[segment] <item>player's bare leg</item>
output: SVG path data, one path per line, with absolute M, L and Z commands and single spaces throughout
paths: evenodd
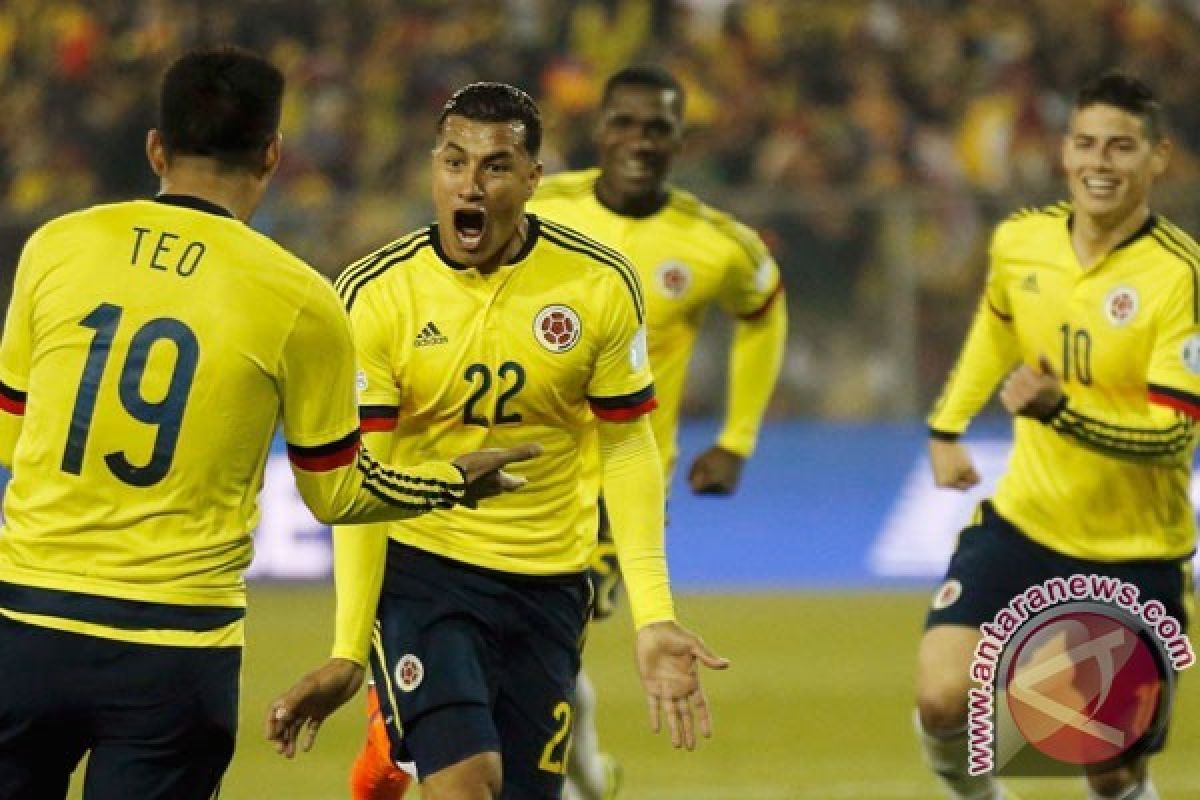
M 1148 775 L 1146 758 L 1141 758 L 1132 763 L 1106 771 L 1089 773 L 1087 779 L 1090 800 L 1159 800 L 1159 796 Z
M 350 777 L 351 800 L 402 800 L 413 778 L 396 766 L 391 757 L 391 746 L 375 686 L 370 684 L 367 691 L 368 703 L 367 707 L 368 723 L 367 737 L 353 764 Z
M 958 625 L 938 625 L 927 630 L 921 641 L 918 657 L 916 729 L 927 765 L 937 774 L 952 800 L 1002 800 L 1005 796 L 999 785 L 991 775 L 971 776 L 968 772 L 968 691 L 971 685 L 970 666 L 980 633 L 977 628 Z
M 621 781 L 620 768 L 609 754 L 601 752 L 595 724 L 596 692 L 584 670 L 577 674 L 572 741 L 568 757 L 567 789 L 564 797 L 568 800 L 612 800 L 617 797 Z
M 498 752 L 484 752 L 467 758 L 422 779 L 421 784 L 421 800 L 499 800 L 502 792 L 502 761 Z

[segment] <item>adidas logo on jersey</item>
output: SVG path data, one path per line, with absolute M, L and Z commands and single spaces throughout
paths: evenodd
M 448 338 L 442 334 L 434 322 L 428 321 L 415 338 L 414 346 L 419 347 L 444 344 L 448 342 Z
M 1021 281 L 1020 288 L 1023 290 L 1038 293 L 1039 289 L 1037 279 L 1037 274 L 1031 272 Z

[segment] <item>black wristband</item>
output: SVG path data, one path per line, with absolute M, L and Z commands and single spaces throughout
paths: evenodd
M 1050 411 L 1035 418 L 1043 424 L 1050 424 L 1066 409 L 1068 402 L 1067 396 L 1063 394 L 1060 399 Z

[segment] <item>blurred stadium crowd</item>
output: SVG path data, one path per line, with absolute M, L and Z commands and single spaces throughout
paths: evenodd
M 1095 73 L 1119 65 L 1152 80 L 1173 119 L 1177 148 L 1163 204 L 1176 220 L 1196 233 L 1197 209 L 1189 189 L 1200 175 L 1200 110 L 1193 78 L 1200 70 L 1200 0 L 581 0 L 5 0 L 0 6 L 0 262 L 6 277 L 27 232 L 53 214 L 100 200 L 152 193 L 155 185 L 142 156 L 144 131 L 153 124 L 153 88 L 166 62 L 191 45 L 230 40 L 267 54 L 286 71 L 290 88 L 284 119 L 285 163 L 256 225 L 331 275 L 351 259 L 431 217 L 426 159 L 437 111 L 455 87 L 479 79 L 510 81 L 533 92 L 547 120 L 546 170 L 588 165 L 591 113 L 606 75 L 635 60 L 660 62 L 677 73 L 689 90 L 689 139 L 676 181 L 760 228 L 786 273 L 793 319 L 792 345 L 774 412 L 844 418 L 909 415 L 922 409 L 945 373 L 975 301 L 989 225 L 1009 209 L 1058 196 L 1057 141 L 1074 86 Z M 719 331 L 702 346 L 694 378 L 709 387 L 720 381 L 721 359 L 706 357 Z M 712 412 L 719 392 L 692 392 L 691 410 Z

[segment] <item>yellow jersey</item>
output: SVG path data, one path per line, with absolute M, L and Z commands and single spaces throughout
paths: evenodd
M 655 390 L 646 355 L 643 294 L 636 272 L 621 255 L 569 228 L 529 214 L 527 237 L 521 252 L 491 275 L 452 263 L 440 249 L 436 224 L 412 233 L 346 268 L 335 284 L 350 314 L 358 356 L 361 413 L 364 431 L 392 431 L 390 458 L 423 460 L 489 447 L 507 447 L 527 442 L 540 442 L 545 453 L 517 468 L 529 485 L 472 509 L 459 507 L 392 524 L 388 534 L 400 542 L 462 562 L 510 573 L 534 575 L 564 574 L 583 570 L 597 539 L 597 475 L 584 472 L 580 452 L 596 449 L 595 415 L 608 420 L 631 420 L 655 408 Z
M 4 455 L 14 474 L 4 497 L 4 526 L 0 538 L 0 614 L 43 626 L 146 644 L 217 646 L 241 644 L 245 601 L 243 573 L 251 558 L 257 499 L 273 433 L 280 421 L 305 499 L 332 496 L 334 501 L 313 503 L 337 518 L 387 506 L 378 496 L 419 509 L 453 501 L 441 490 L 462 479 L 449 464 L 407 478 L 429 483 L 392 492 L 397 476 L 360 451 L 349 322 L 332 287 L 312 268 L 214 205 L 195 197 L 163 196 L 150 200 L 103 205 L 55 219 L 35 232 L 22 252 L 0 350 L 0 411 L 19 426 Z M 329 491 L 319 482 L 344 475 Z
M 1151 216 L 1138 232 L 1089 269 L 1082 268 L 1071 245 L 1071 206 L 1061 204 L 1018 213 L 997 227 L 990 250 L 990 267 L 985 292 L 959 361 L 928 420 L 934 436 L 953 436 L 963 431 L 1006 374 L 1022 362 L 1037 366 L 1040 355 L 1048 358 L 1062 380 L 1067 403 L 1046 421 L 1015 417 L 1015 442 L 1008 469 L 999 482 L 993 500 L 996 510 L 1034 540 L 1064 554 L 1103 562 L 1188 556 L 1195 547 L 1195 523 L 1189 493 L 1196 418 L 1200 417 L 1200 250 L 1191 237 L 1165 219 Z
M 734 316 L 750 320 L 763 315 L 783 289 L 778 266 L 757 233 L 728 215 L 705 204 L 689 193 L 672 187 L 665 206 L 647 218 L 620 215 L 600 203 L 594 191 L 599 168 L 554 175 L 543 180 L 528 208 L 540 215 L 567 224 L 621 252 L 634 264 L 645 288 L 650 361 L 654 371 L 659 407 L 650 417 L 667 477 L 676 457 L 676 439 L 687 368 L 703 316 L 714 302 Z M 719 443 L 744 456 L 753 448 L 753 442 L 735 442 L 723 435 Z

